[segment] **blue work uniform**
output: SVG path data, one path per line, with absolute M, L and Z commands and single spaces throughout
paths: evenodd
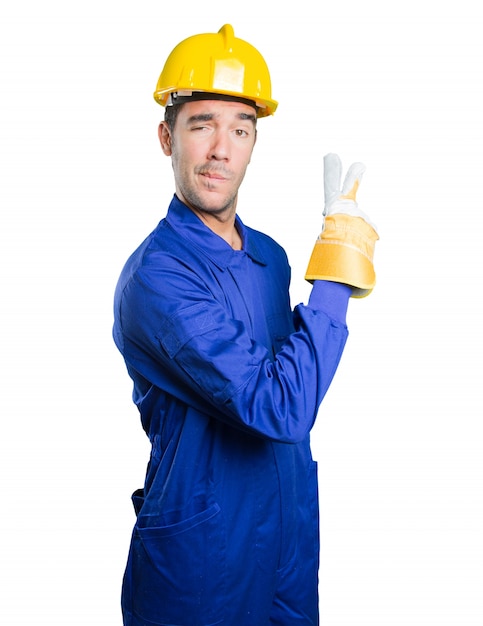
M 139 409 L 142 425 L 152 445 L 144 486 L 132 495 L 136 517 L 122 589 L 122 607 L 125 626 L 214 626 L 318 625 L 318 578 L 319 538 L 316 464 L 311 457 L 309 434 L 321 402 L 333 378 L 347 338 L 347 326 L 314 307 L 298 305 L 292 312 L 289 299 L 290 268 L 284 250 L 271 238 L 244 225 L 238 216 L 235 224 L 243 240 L 243 250 L 236 251 L 200 221 L 175 195 L 165 218 L 130 257 L 122 271 L 115 293 L 114 337 L 134 384 L 132 398 Z

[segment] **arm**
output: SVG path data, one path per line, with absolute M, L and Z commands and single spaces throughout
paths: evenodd
M 294 311 L 294 331 L 287 339 L 273 361 L 265 347 L 252 341 L 250 334 L 240 321 L 232 318 L 196 274 L 182 267 L 156 270 L 157 263 L 138 271 L 125 287 L 121 305 L 122 315 L 123 353 L 132 375 L 142 377 L 148 386 L 155 385 L 204 413 L 259 436 L 279 441 L 295 442 L 303 439 L 312 427 L 320 404 L 331 382 L 339 362 L 348 335 L 345 323 L 324 312 L 323 283 L 313 289 L 316 293 L 309 307 L 300 305 Z

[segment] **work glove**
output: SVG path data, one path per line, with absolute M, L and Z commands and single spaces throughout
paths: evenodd
M 350 166 L 341 189 L 342 164 L 339 156 L 331 153 L 324 156 L 324 191 L 325 201 L 322 231 L 315 244 L 306 272 L 305 279 L 311 283 L 316 280 L 325 280 L 342 283 L 352 287 L 351 297 L 361 298 L 369 295 L 375 285 L 375 275 L 373 261 L 375 243 L 379 238 L 375 227 L 366 214 L 360 210 L 356 201 L 356 195 L 365 167 L 362 163 L 355 163 Z

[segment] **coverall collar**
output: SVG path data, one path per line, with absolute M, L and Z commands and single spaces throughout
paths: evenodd
M 182 228 L 184 236 L 197 248 L 221 269 L 225 269 L 233 263 L 239 256 L 241 252 L 232 249 L 224 240 L 205 225 L 175 194 L 170 204 L 166 218 L 169 224 L 177 231 Z M 249 235 L 249 231 L 244 225 L 237 214 L 236 218 L 236 226 L 242 238 L 243 244 L 243 250 L 253 261 L 266 266 L 267 262 Z

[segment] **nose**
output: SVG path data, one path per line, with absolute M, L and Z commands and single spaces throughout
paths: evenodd
M 228 133 L 218 131 L 213 134 L 211 143 L 210 148 L 209 158 L 212 160 L 228 160 L 230 155 L 230 150 Z

